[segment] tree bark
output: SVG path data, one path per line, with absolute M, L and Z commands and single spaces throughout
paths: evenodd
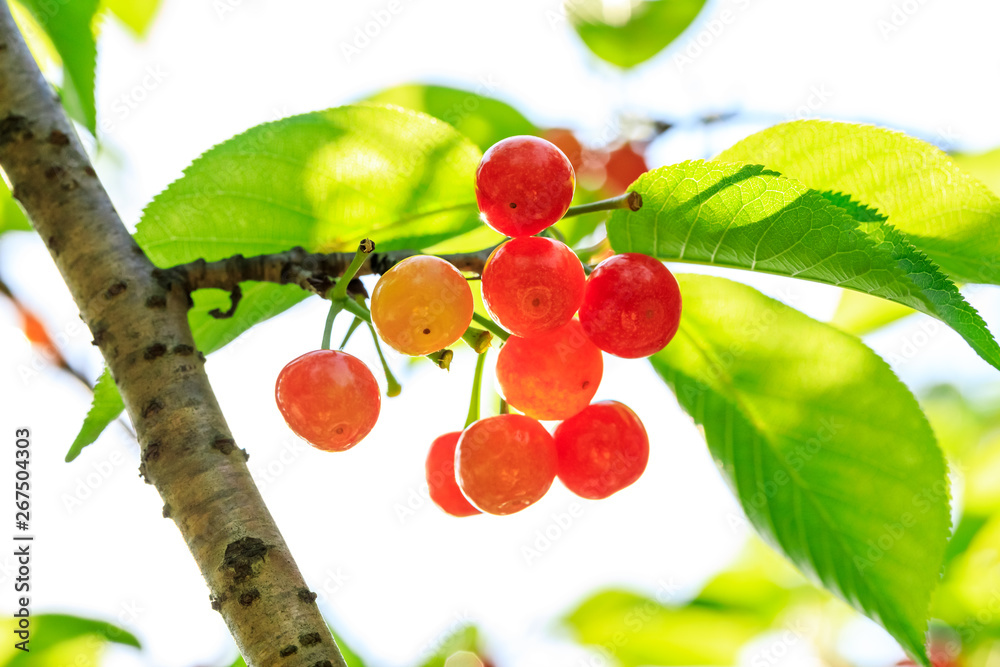
M 315 667 L 344 667 L 342 657 L 282 537 L 248 472 L 244 451 L 237 448 L 204 372 L 204 358 L 195 348 L 187 317 L 189 298 L 184 286 L 156 273 L 155 268 L 124 228 L 57 98 L 32 59 L 5 0 L 0 3 L 0 164 L 14 193 L 49 250 L 116 381 L 141 446 L 141 471 L 164 500 L 164 515 L 173 518 L 208 584 L 212 606 L 221 613 L 246 661 L 250 666 Z M 156 576 L 161 564 L 153 555 L 146 567 L 148 576 Z

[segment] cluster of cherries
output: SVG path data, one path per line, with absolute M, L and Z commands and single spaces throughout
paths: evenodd
M 510 334 L 496 358 L 496 380 L 505 402 L 522 414 L 502 414 L 476 420 L 461 431 L 442 435 L 433 442 L 427 458 L 426 472 L 431 498 L 447 513 L 462 517 L 484 512 L 504 516 L 528 507 L 546 494 L 557 476 L 572 492 L 589 499 L 602 499 L 635 482 L 646 468 L 650 447 L 643 425 L 633 411 L 615 400 L 591 403 L 603 377 L 603 351 L 624 358 L 646 357 L 662 349 L 676 333 L 682 307 L 677 281 L 662 263 L 643 254 L 616 254 L 597 265 L 588 277 L 578 256 L 559 240 L 538 234 L 566 215 L 575 191 L 575 173 L 569 160 L 554 144 L 534 136 L 516 136 L 497 143 L 486 152 L 476 172 L 476 195 L 484 222 L 510 239 L 493 250 L 481 274 L 483 301 L 491 318 Z M 381 404 L 376 378 L 360 360 L 339 350 L 318 350 L 299 357 L 282 370 L 276 382 L 276 403 L 292 430 L 321 450 L 340 451 L 353 447 L 375 426 Z M 437 257 L 420 255 L 404 259 L 382 275 L 371 295 L 370 321 L 381 340 L 403 354 L 418 356 L 432 354 L 457 342 L 473 323 L 474 300 L 466 278 L 451 264 Z M 552 435 L 537 420 L 561 420 Z

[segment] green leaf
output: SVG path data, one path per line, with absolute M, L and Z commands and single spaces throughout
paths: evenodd
M 135 34 L 140 37 L 145 37 L 160 5 L 160 0 L 102 0 L 101 7 L 110 11 L 116 16 Z
M 93 443 L 101 434 L 110 423 L 117 419 L 124 409 L 123 402 L 109 370 L 105 369 L 94 388 L 94 393 L 92 405 L 79 432 L 71 446 L 65 458 L 67 462 L 74 460 L 81 452 L 83 448 Z
M 209 150 L 187 168 L 184 174 L 146 207 L 134 237 L 155 264 L 165 267 L 202 258 L 211 261 L 241 253 L 247 256 L 282 251 L 299 245 L 313 251 L 353 250 L 366 235 L 374 240 L 378 251 L 408 248 L 421 249 L 481 226 L 474 193 L 474 173 L 482 153 L 451 126 L 421 113 L 383 106 L 355 105 L 311 113 L 257 126 Z M 243 298 L 233 318 L 216 320 L 207 311 L 229 301 L 220 291 L 196 293 L 190 320 L 199 349 L 206 354 L 224 345 L 251 326 L 281 312 L 308 295 L 297 287 L 256 284 L 243 286 Z
M 881 212 L 920 249 L 959 282 L 1000 284 L 1000 236 L 995 232 L 1000 216 L 1000 198 L 984 185 L 959 169 L 948 155 L 931 145 L 898 132 L 870 126 L 813 120 L 804 120 L 780 124 L 744 139 L 717 157 L 718 161 L 762 164 L 817 190 L 831 190 L 843 192 Z
M 597 647 L 614 647 L 613 657 L 616 663 L 626 667 L 640 667 L 646 665 L 714 665 L 735 664 L 741 647 L 769 627 L 773 618 L 751 609 L 743 609 L 717 605 L 693 603 L 683 607 L 669 607 L 652 598 L 622 590 L 610 590 L 595 594 L 565 618 L 564 622 L 572 631 L 578 642 Z
M 60 614 L 42 614 L 32 616 L 30 629 L 29 652 L 16 650 L 0 663 L 4 667 L 60 667 L 73 664 L 96 664 L 101 651 L 108 642 L 139 648 L 141 644 L 136 637 L 120 627 L 101 621 Z M 11 645 L 21 639 L 8 630 L 7 634 L 11 639 L 5 645 Z
M 1000 195 L 1000 148 L 995 148 L 989 151 L 974 154 L 966 153 L 959 153 L 950 155 L 956 165 L 962 170 L 977 179 L 992 190 L 996 194 Z
M 842 295 L 830 324 L 844 331 L 859 336 L 868 334 L 914 313 L 913 309 L 896 303 L 862 293 L 851 291 L 844 291 Z
M 96 61 L 96 44 L 91 25 L 98 8 L 98 0 L 21 0 L 49 36 L 64 64 L 64 79 L 62 83 L 63 103 L 70 115 L 79 120 L 96 137 L 96 113 L 94 97 L 94 88 Z
M 9 231 L 31 231 L 32 227 L 18 204 L 13 198 L 9 189 L 5 184 L 0 183 L 0 234 Z
M 445 663 L 450 656 L 459 651 L 465 651 L 479 654 L 480 648 L 479 632 L 475 626 L 465 626 L 452 633 L 443 640 L 432 656 L 422 663 L 420 667 L 444 667 Z
M 566 0 L 566 10 L 570 21 L 584 43 L 595 55 L 608 62 L 622 68 L 627 69 L 649 60 L 676 39 L 695 19 L 705 4 L 705 0 L 632 0 L 628 2 L 610 2 L 606 0 Z
M 759 166 L 696 161 L 661 168 L 642 175 L 631 187 L 642 194 L 644 204 L 638 212 L 616 210 L 607 225 L 610 242 L 618 252 L 641 252 L 663 259 L 725 266 L 811 280 L 872 294 L 929 314 L 951 326 L 990 364 L 1000 369 L 1000 349 L 977 312 L 966 302 L 953 283 L 876 212 L 840 194 L 816 192 L 791 179 Z
M 887 629 L 907 651 L 927 665 L 924 642 L 930 596 L 940 574 L 950 525 L 948 481 L 944 459 L 918 403 L 881 358 L 855 338 L 760 294 L 748 286 L 709 276 L 680 275 L 684 309 L 678 334 L 668 347 L 650 359 L 654 367 L 675 392 L 681 405 L 703 428 L 711 453 L 757 531 L 809 576 Z
M 369 96 L 368 101 L 395 105 L 425 113 L 448 123 L 473 141 L 483 152 L 501 139 L 517 135 L 534 135 L 539 133 L 538 128 L 516 109 L 509 104 L 477 92 L 436 85 L 414 83 L 397 86 Z M 485 78 L 479 90 L 489 92 L 492 84 Z

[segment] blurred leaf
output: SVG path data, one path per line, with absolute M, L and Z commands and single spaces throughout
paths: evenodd
M 996 613 L 1000 583 L 1000 513 L 993 515 L 972 537 L 967 548 L 950 563 L 943 582 L 934 599 L 933 614 L 956 629 L 966 649 L 1000 638 L 1000 614 Z
M 65 458 L 67 462 L 74 460 L 81 452 L 83 448 L 93 443 L 101 434 L 110 423 L 117 419 L 124 409 L 123 402 L 109 370 L 105 369 L 94 388 L 92 405 L 79 432 L 71 446 Z
M 354 250 L 360 238 L 371 237 L 379 251 L 430 246 L 481 226 L 474 194 L 474 172 L 481 155 L 475 146 L 448 125 L 421 113 L 365 104 L 315 112 L 257 126 L 209 150 L 190 165 L 183 175 L 146 206 L 135 237 L 154 263 L 165 267 L 202 258 L 211 261 L 241 253 L 247 256 L 282 251 L 298 245 L 314 251 Z M 281 312 L 308 295 L 294 286 L 254 284 L 243 286 L 243 297 L 234 318 L 219 320 L 208 316 L 208 311 L 228 301 L 228 296 L 217 290 L 196 293 L 190 320 L 199 350 L 208 353 L 225 345 L 251 326 Z
M 700 604 L 695 601 L 684 607 L 668 607 L 649 597 L 621 590 L 610 590 L 598 593 L 588 599 L 566 617 L 565 622 L 580 643 L 608 650 L 614 662 L 625 667 L 639 667 L 645 665 L 712 665 L 735 664 L 740 648 L 748 641 L 768 628 L 773 618 L 758 611 Z
M 673 388 L 681 405 L 704 429 L 709 448 L 756 530 L 808 575 L 883 626 L 911 653 L 927 664 L 924 645 L 929 599 L 940 573 L 949 530 L 949 496 L 945 462 L 917 402 L 884 361 L 854 337 L 812 319 L 741 284 L 708 276 L 682 275 L 678 278 L 685 300 L 680 329 L 672 343 L 651 359 L 654 367 Z
M 1000 197 L 1000 147 L 986 152 L 975 154 L 964 153 L 952 154 L 951 157 L 960 169 L 977 179 L 988 187 Z
M 961 170 L 949 156 L 932 145 L 898 132 L 871 126 L 812 120 L 783 123 L 748 137 L 717 156 L 719 161 L 761 164 L 816 190 L 832 190 L 845 193 L 886 215 L 894 226 L 907 235 L 910 241 L 959 282 L 1000 284 L 1000 236 L 995 232 L 1000 216 L 1000 198 L 984 185 Z
M 102 0 L 102 9 L 107 9 L 120 19 L 129 29 L 139 37 L 145 37 L 160 5 L 160 0 Z
M 586 46 L 601 59 L 625 69 L 633 67 L 653 57 L 677 38 L 695 19 L 705 4 L 705 0 L 653 0 L 621 2 L 611 2 L 607 0 L 566 0 L 566 10 L 570 21 Z
M 0 663 L 2 667 L 64 667 L 71 665 L 83 667 L 97 667 L 101 653 L 108 642 L 141 648 L 139 641 L 132 634 L 117 626 L 101 621 L 60 614 L 41 614 L 31 616 L 29 652 L 17 650 L 5 656 L 6 660 Z M 5 649 L 21 639 L 12 631 L 16 631 L 16 618 L 5 623 L 13 630 L 6 633 Z
M 371 102 L 396 105 L 425 113 L 448 123 L 474 142 L 483 152 L 501 139 L 516 135 L 538 135 L 539 129 L 516 109 L 509 104 L 476 92 L 436 85 L 414 83 L 401 85 L 381 91 L 366 99 Z M 487 80 L 481 87 L 485 93 L 490 91 L 490 85 Z
M 990 364 L 1000 369 L 1000 349 L 982 319 L 946 276 L 875 211 L 837 193 L 811 191 L 798 182 L 758 166 L 696 161 L 659 168 L 640 177 L 632 187 L 644 197 L 640 211 L 615 210 L 607 224 L 608 238 L 617 252 L 641 252 L 663 259 L 733 267 L 810 280 L 864 292 L 908 306 L 935 317 L 952 327 Z
M 989 517 L 981 515 L 969 514 L 964 513 L 948 544 L 945 554 L 945 564 L 946 570 L 954 559 L 967 551 L 976 536 L 989 521 Z
M 865 335 L 914 313 L 914 310 L 906 306 L 859 292 L 844 290 L 838 305 L 830 324 L 844 331 L 859 336 Z
M 480 647 L 479 632 L 475 626 L 466 626 L 454 632 L 443 639 L 440 645 L 431 657 L 422 663 L 420 667 L 443 667 L 448 657 L 457 652 L 464 651 L 479 653 Z
M 5 184 L 0 183 L 0 234 L 9 231 L 31 231 L 32 229 L 28 220 L 19 206 L 13 198 L 9 189 Z
M 98 7 L 98 0 L 21 0 L 51 39 L 63 62 L 65 74 L 61 90 L 64 105 L 71 116 L 78 119 L 96 137 L 96 113 L 94 97 L 94 87 L 96 60 L 96 44 L 91 25 Z

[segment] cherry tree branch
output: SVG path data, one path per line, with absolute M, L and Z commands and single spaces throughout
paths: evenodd
M 189 291 L 206 288 L 217 288 L 236 293 L 241 282 L 248 281 L 268 282 L 280 284 L 295 284 L 305 290 L 323 295 L 333 286 L 335 279 L 343 274 L 356 253 L 310 253 L 299 246 L 288 251 L 249 257 L 238 255 L 214 262 L 199 260 L 156 271 L 156 276 L 165 283 L 176 282 Z M 410 249 L 383 253 L 371 252 L 356 275 L 382 274 L 401 260 L 419 253 Z M 493 248 L 487 248 L 476 252 L 439 255 L 460 270 L 480 274 Z
M 42 76 L 14 22 L 8 4 L 0 0 L 0 165 L 12 190 L 50 252 L 116 381 L 141 447 L 141 470 L 163 498 L 165 515 L 173 519 L 205 578 L 214 608 L 220 612 L 248 664 L 255 667 L 345 667 L 345 663 L 285 543 L 247 469 L 244 450 L 238 449 L 210 386 L 188 324 L 188 292 L 157 279 L 154 266 L 125 229 L 50 85 Z M 143 568 L 152 577 L 164 566 L 153 553 Z

